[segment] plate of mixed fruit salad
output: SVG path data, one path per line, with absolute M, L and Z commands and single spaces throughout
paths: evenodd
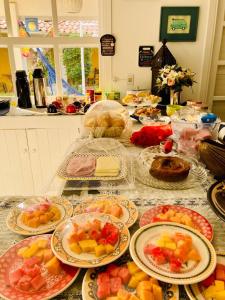
M 41 234 L 53 231 L 56 227 L 58 223 L 71 216 L 73 212 L 73 206 L 70 201 L 64 198 L 56 197 L 30 197 L 16 206 L 11 209 L 7 217 L 6 223 L 9 229 L 16 233 L 23 235 L 34 235 Z
M 148 275 L 139 268 L 132 260 L 128 252 L 115 262 L 103 267 L 88 269 L 83 280 L 82 289 L 82 295 L 84 300 L 89 300 L 93 299 L 100 300 L 172 300 L 179 300 L 179 291 L 178 286 L 164 283 Z
M 191 300 L 224 300 L 225 298 L 225 253 L 217 253 L 217 263 L 214 272 L 205 279 L 197 284 L 189 285 L 185 285 L 185 289 L 188 295 Z
M 162 281 L 174 284 L 190 284 L 200 282 L 209 276 L 213 271 L 216 265 L 216 254 L 214 248 L 207 238 L 197 231 L 187 226 L 170 222 L 159 222 L 147 225 L 139 229 L 132 237 L 130 245 L 130 250 L 132 258 L 139 267 L 149 275 Z
M 104 265 L 116 260 L 118 258 L 125 252 L 129 245 L 130 237 L 129 231 L 126 225 L 117 218 L 111 215 L 105 214 L 99 214 L 95 212 L 93 213 L 87 213 L 73 216 L 73 217 L 59 224 L 54 232 L 52 236 L 52 249 L 55 255 L 62 261 L 67 264 L 78 267 L 90 268 Z
M 101 213 L 109 214 L 114 216 L 120 219 L 128 228 L 132 226 L 136 221 L 138 217 L 138 212 L 137 208 L 133 202 L 129 200 L 125 196 L 121 195 L 100 195 L 95 197 L 93 196 L 88 197 L 83 200 L 81 204 L 77 206 L 74 210 L 74 215 L 77 214 L 94 212 Z
M 79 274 L 79 269 L 61 263 L 54 255 L 51 249 L 51 235 L 42 235 L 40 236 L 30 237 L 23 240 L 9 248 L 0 258 L 0 295 L 6 299 L 20 299 L 27 300 L 25 299 L 40 300 L 49 299 L 61 293 L 72 284 Z
M 140 219 L 139 226 L 141 227 L 154 222 L 173 222 L 185 225 L 190 227 L 198 231 L 204 235 L 210 242 L 213 238 L 213 230 L 212 226 L 207 219 L 198 213 L 190 209 L 181 206 L 171 205 L 163 205 L 157 206 L 152 208 L 148 210 L 142 215 Z

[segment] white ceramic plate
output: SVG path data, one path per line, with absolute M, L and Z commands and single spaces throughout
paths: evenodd
M 10 230 L 18 234 L 24 235 L 28 236 L 41 234 L 53 231 L 59 223 L 67 218 L 72 216 L 73 210 L 73 206 L 70 201 L 65 198 L 57 197 L 30 197 L 25 199 L 25 201 L 20 203 L 16 206 L 11 209 L 7 217 L 6 222 L 7 225 Z M 43 202 L 46 198 L 52 202 L 60 211 L 62 217 L 57 221 L 53 222 L 49 222 L 44 225 L 41 225 L 36 228 L 30 227 L 24 224 L 21 217 L 24 209 L 27 209 L 32 206 Z
M 76 215 L 75 216 L 59 224 L 52 236 L 51 247 L 53 251 L 57 258 L 66 264 L 71 265 L 76 267 L 87 268 L 91 268 L 105 265 L 116 260 L 125 252 L 129 245 L 130 239 L 130 234 L 128 228 L 119 219 L 107 214 L 88 213 L 84 214 Z M 70 234 L 73 229 L 73 223 L 84 224 L 95 219 L 97 219 L 104 223 L 109 222 L 116 226 L 119 230 L 119 239 L 114 249 L 113 253 L 105 255 L 98 257 L 94 254 L 90 253 L 86 253 L 76 254 L 70 249 L 68 239 Z
M 204 296 L 203 292 L 203 288 L 200 283 L 199 284 L 187 285 L 185 285 L 185 289 L 190 299 L 191 300 L 207 300 Z M 217 256 L 217 263 L 225 265 L 225 253 L 218 253 Z
M 80 214 L 83 213 L 89 213 L 88 209 L 90 205 L 97 204 L 102 201 L 107 201 L 112 207 L 114 203 L 115 204 L 119 205 L 122 209 L 122 214 L 120 218 L 119 218 L 128 228 L 132 226 L 136 221 L 138 217 L 138 212 L 137 208 L 133 202 L 129 200 L 124 196 L 120 195 L 100 195 L 96 197 L 89 197 L 83 200 L 81 204 L 75 207 L 74 211 L 74 215 Z
M 104 272 L 106 268 L 104 267 L 100 267 L 102 268 L 98 268 L 88 269 L 84 277 L 82 285 L 82 294 L 83 300 L 88 300 L 99 299 L 97 296 L 97 276 L 100 272 Z M 176 285 L 167 284 L 163 282 L 159 282 L 160 286 L 162 287 L 163 295 L 163 300 L 179 300 L 179 287 Z M 112 264 L 115 264 L 119 266 L 123 266 L 125 264 L 130 261 L 132 261 L 129 254 L 127 253 L 126 253 L 114 263 Z M 135 289 L 131 289 L 126 284 L 124 287 L 127 291 L 132 292 L 132 293 L 136 291 Z
M 173 284 L 191 284 L 199 282 L 208 277 L 213 271 L 216 265 L 216 253 L 211 243 L 203 235 L 189 227 L 180 224 L 167 222 L 160 222 L 158 223 L 153 223 L 140 228 L 132 237 L 130 245 L 130 253 L 135 263 L 145 272 L 151 276 L 157 278 L 158 280 Z M 148 255 L 144 255 L 144 248 L 150 241 L 152 243 L 159 238 L 161 234 L 167 232 L 171 234 L 178 232 L 189 235 L 192 239 L 193 244 L 197 249 L 201 256 L 200 262 L 195 262 L 191 261 L 186 265 L 183 264 L 181 273 L 169 271 L 168 264 L 159 265 L 155 264 L 154 260 Z

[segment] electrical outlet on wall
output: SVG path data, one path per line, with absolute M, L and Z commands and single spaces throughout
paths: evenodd
M 128 74 L 127 77 L 127 86 L 129 87 L 133 87 L 134 85 L 134 74 Z

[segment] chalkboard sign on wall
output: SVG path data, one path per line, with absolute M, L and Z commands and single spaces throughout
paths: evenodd
M 138 63 L 140 67 L 149 67 L 151 66 L 151 62 L 154 55 L 154 47 L 152 46 L 139 46 L 139 61 Z
M 106 34 L 102 36 L 100 40 L 101 44 L 101 55 L 104 56 L 114 56 L 115 54 L 115 42 L 116 40 L 114 36 L 110 34 Z

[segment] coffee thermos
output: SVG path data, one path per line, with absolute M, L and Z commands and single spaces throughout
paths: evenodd
M 19 70 L 17 71 L 16 72 L 16 86 L 18 101 L 18 106 L 21 108 L 31 108 L 32 106 L 30 97 L 30 93 L 29 84 L 27 79 L 27 75 L 25 71 L 23 70 Z
M 45 80 L 42 69 L 40 68 L 35 68 L 33 74 L 33 82 L 34 92 L 35 106 L 39 108 L 43 108 L 46 107 L 46 91 L 45 86 L 46 88 Z

